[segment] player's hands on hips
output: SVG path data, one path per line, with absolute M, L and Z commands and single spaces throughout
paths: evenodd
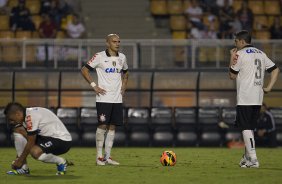
M 101 95 L 105 95 L 106 94 L 106 90 L 103 89 L 98 86 L 96 86 L 92 88 L 94 89 L 94 90 L 99 97 L 100 93 Z
M 264 129 L 260 129 L 260 131 L 259 129 L 257 133 L 259 137 L 263 137 L 266 132 L 266 130 Z
M 12 169 L 18 169 L 22 167 L 23 163 L 23 162 L 18 159 L 17 159 L 13 161 L 12 164 Z

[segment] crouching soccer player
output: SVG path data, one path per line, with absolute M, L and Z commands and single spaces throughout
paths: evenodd
M 12 175 L 29 174 L 29 169 L 26 163 L 26 159 L 29 153 L 35 159 L 47 163 L 53 163 L 57 164 L 57 175 L 64 175 L 66 172 L 67 162 L 64 158 L 57 156 L 66 153 L 70 148 L 72 139 L 70 134 L 64 125 L 58 117 L 54 113 L 49 110 L 45 108 L 40 107 L 24 108 L 21 104 L 17 103 L 10 103 L 5 107 L 4 113 L 8 120 L 10 125 L 15 126 L 14 131 L 15 145 L 17 152 L 17 158 L 14 162 L 13 160 L 12 167 L 14 169 L 6 173 Z

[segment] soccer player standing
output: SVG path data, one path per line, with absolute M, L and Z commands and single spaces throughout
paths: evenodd
M 256 127 L 260 111 L 261 106 L 263 101 L 263 97 L 264 93 L 270 92 L 278 77 L 280 69 L 267 57 L 265 53 L 251 45 L 251 36 L 248 31 L 242 30 L 235 34 L 235 48 L 230 51 L 231 56 L 230 61 L 230 69 L 229 73 L 230 79 L 235 80 L 236 78 L 237 95 L 236 118 L 236 123 L 241 130 L 242 130 L 243 138 L 245 145 L 245 153 L 239 163 L 240 167 L 251 167 L 258 168 L 259 164 L 256 153 L 255 146 L 254 136 L 253 131 Z M 271 74 L 270 80 L 268 84 L 264 88 L 264 78 L 265 70 Z
M 106 38 L 107 50 L 97 53 L 88 61 L 86 65 L 82 67 L 81 72 L 86 81 L 90 84 L 96 93 L 96 103 L 98 122 L 99 124 L 96 131 L 96 142 L 97 154 L 96 165 L 103 165 L 107 164 L 114 165 L 119 165 L 119 163 L 111 159 L 111 150 L 113 145 L 115 134 L 115 127 L 123 124 L 123 96 L 125 92 L 128 78 L 128 67 L 126 57 L 125 55 L 119 52 L 120 42 L 120 37 L 116 34 L 109 34 Z M 98 79 L 97 85 L 93 80 L 89 72 L 89 71 L 95 69 L 97 73 Z M 105 154 L 104 157 L 102 151 L 103 147 L 105 141 Z
M 4 112 L 8 120 L 10 125 L 14 126 L 15 145 L 17 152 L 18 157 L 12 164 L 13 170 L 6 173 L 12 175 L 25 174 L 29 174 L 29 170 L 26 164 L 26 159 L 29 154 L 35 159 L 47 163 L 53 163 L 57 164 L 57 175 L 64 175 L 66 171 L 67 162 L 64 158 L 57 156 L 66 153 L 71 148 L 72 139 L 70 134 L 64 125 L 58 117 L 52 112 L 48 109 L 40 107 L 24 108 L 21 104 L 12 102 L 8 104 L 5 109 Z

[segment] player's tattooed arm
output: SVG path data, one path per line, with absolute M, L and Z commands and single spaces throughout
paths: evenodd
M 125 93 L 125 92 L 127 85 L 129 74 L 128 70 L 123 70 L 122 77 L 122 81 L 121 94 L 124 95 Z

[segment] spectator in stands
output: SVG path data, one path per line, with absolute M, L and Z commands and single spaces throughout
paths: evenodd
M 68 15 L 64 15 L 61 20 L 61 25 L 60 26 L 61 30 L 66 30 L 68 25 L 71 23 L 72 23 L 73 18 L 73 14 L 66 14 Z
M 233 32 L 234 33 L 239 31 L 242 30 L 242 25 L 239 19 L 238 15 L 235 15 L 233 22 L 231 23 Z
M 237 15 L 235 15 L 234 20 L 231 22 L 229 24 L 231 28 L 231 29 L 224 31 L 221 32 L 220 37 L 220 38 L 225 39 L 233 39 L 234 37 L 234 33 L 238 32 L 238 31 L 242 30 L 242 26 L 240 20 L 239 20 Z
M 70 1 L 67 2 L 66 0 L 59 0 L 59 7 L 62 14 L 62 16 L 66 16 L 74 12 L 73 9 L 74 8 L 70 5 Z
M 276 137 L 275 122 L 273 116 L 269 110 L 268 109 L 265 103 L 262 104 L 260 112 L 260 118 L 259 116 L 257 127 L 255 131 L 256 144 L 259 146 L 270 147 L 276 147 Z
M 192 24 L 191 25 L 190 34 L 190 38 L 193 39 L 202 39 L 203 37 L 203 33 L 200 29 L 199 31 L 199 28 Z
M 35 26 L 31 19 L 30 13 L 29 9 L 25 7 L 25 0 L 19 0 L 19 2 L 18 6 L 14 7 L 11 12 L 10 17 L 10 26 L 13 31 L 20 30 L 29 31 L 33 31 L 35 30 Z
M 8 0 L 0 0 L 0 15 L 4 15 L 8 14 L 8 9 L 7 4 Z
M 216 0 L 216 5 L 220 8 L 224 8 L 222 7 L 226 6 L 227 3 L 228 6 L 232 6 L 233 2 L 233 0 Z
M 73 38 L 80 38 L 84 37 L 85 29 L 84 25 L 83 25 L 79 19 L 78 15 L 74 14 L 73 17 L 72 22 L 67 25 L 67 31 L 66 29 L 68 37 Z
M 40 13 L 41 15 L 46 14 L 48 14 L 51 8 L 51 0 L 41 0 L 41 6 Z
M 216 31 L 214 26 L 210 25 L 209 26 L 207 30 L 204 30 L 203 34 L 203 38 L 208 39 L 217 39 L 217 31 Z
M 198 1 L 196 0 L 192 0 L 191 2 L 191 6 L 186 10 L 185 11 L 186 15 L 187 13 L 188 18 L 192 24 L 198 28 L 198 29 L 203 30 L 205 27 L 202 21 L 203 12 L 202 8 L 198 5 Z
M 218 24 L 217 20 L 217 16 L 213 14 L 210 7 L 209 8 L 208 6 L 207 11 L 205 16 L 206 20 L 205 22 L 204 20 L 205 28 L 203 31 L 203 37 L 207 39 L 215 39 L 217 38 Z
M 241 9 L 238 10 L 237 15 L 242 25 L 242 29 L 244 30 L 248 30 L 250 33 L 252 30 L 253 25 L 254 17 L 252 10 L 248 7 L 248 3 L 247 1 L 243 1 L 242 4 Z
M 214 13 L 215 13 L 219 10 L 217 10 L 218 8 L 214 1 L 215 0 L 199 0 L 199 4 L 202 8 L 204 12 L 208 10 L 209 9 Z
M 271 39 L 282 39 L 282 27 L 280 22 L 280 18 L 278 15 L 276 18 L 275 16 L 274 22 L 270 29 L 271 37 Z
M 62 12 L 60 8 L 59 7 L 59 2 L 56 0 L 52 0 L 51 3 L 50 8 L 48 12 L 48 13 L 55 24 L 58 30 L 59 29 L 60 29 L 61 20 L 62 16 Z
M 232 24 L 234 20 L 233 17 L 234 17 L 234 13 L 233 9 L 230 5 L 229 2 L 231 1 L 227 0 L 224 0 L 224 6 L 222 6 L 219 10 L 220 34 L 220 38 L 227 39 L 225 38 L 230 38 L 230 33 L 231 35 L 233 31 L 232 28 Z
M 39 27 L 39 36 L 42 38 L 56 38 L 57 31 L 55 23 L 53 22 L 48 14 L 43 14 L 43 20 Z

